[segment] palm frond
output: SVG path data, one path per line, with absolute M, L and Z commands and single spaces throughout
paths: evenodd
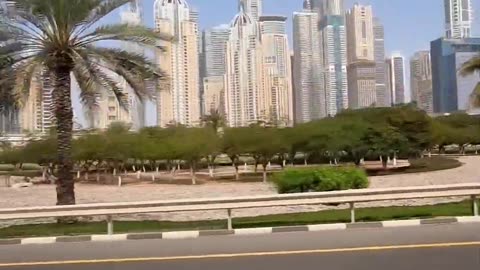
M 77 37 L 77 38 L 74 42 L 76 46 L 82 46 L 89 45 L 101 41 L 122 41 L 131 42 L 151 47 L 158 46 L 159 41 L 168 41 L 168 42 L 172 40 L 172 36 L 152 31 L 152 29 L 141 25 L 121 24 L 117 24 L 115 25 L 106 25 L 100 26 L 90 33 L 82 36 Z
M 156 81 L 157 80 L 163 80 L 166 76 L 164 72 L 159 69 L 152 63 L 143 56 L 118 49 L 101 48 L 93 47 L 88 47 L 88 53 L 92 54 L 91 58 L 96 59 L 101 59 L 101 64 L 106 68 L 117 74 L 126 80 L 127 84 L 131 87 L 137 97 L 143 100 L 145 97 L 150 98 L 152 97 L 152 91 L 148 91 L 146 84 L 146 80 Z
M 91 59 L 87 54 L 80 54 L 77 56 L 81 59 L 76 59 L 76 64 L 73 70 L 73 73 L 76 78 L 81 90 L 81 98 L 83 103 L 87 108 L 91 109 L 96 106 L 97 97 L 106 91 L 114 94 L 120 104 L 124 109 L 128 110 L 128 103 L 125 99 L 125 92 L 111 76 L 107 75 L 107 72 L 99 66 L 98 59 Z
M 472 106 L 475 108 L 479 108 L 480 106 L 480 82 L 479 82 L 476 87 L 472 93 L 470 97 Z
M 15 86 L 13 89 L 13 96 L 21 106 L 28 96 L 30 91 L 31 84 L 35 74 L 41 72 L 42 66 L 42 62 L 43 60 L 39 57 L 34 57 L 19 63 L 14 72 L 15 78 Z
M 480 71 L 480 56 L 478 56 L 471 59 L 465 63 L 464 64 L 460 70 L 460 74 L 463 76 L 467 76 L 474 73 L 476 71 Z
M 76 37 L 82 34 L 96 23 L 101 19 L 120 7 L 131 1 L 129 0 L 93 0 L 94 7 L 90 9 L 87 15 L 81 20 L 80 19 L 79 25 L 80 25 L 74 35 Z

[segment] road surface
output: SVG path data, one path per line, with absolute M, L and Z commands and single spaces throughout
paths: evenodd
M 279 233 L 268 235 L 246 236 L 223 236 L 184 240 L 157 240 L 93 243 L 68 243 L 45 245 L 0 246 L 0 269 L 27 270 L 140 270 L 305 270 L 323 269 L 334 270 L 359 270 L 386 269 L 390 270 L 421 269 L 447 270 L 456 269 L 480 269 L 480 224 L 435 225 L 416 227 L 372 229 L 356 229 L 344 231 L 334 231 L 299 233 Z

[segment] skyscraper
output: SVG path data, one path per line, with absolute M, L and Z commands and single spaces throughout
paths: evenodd
M 458 111 L 467 111 L 471 109 L 471 95 L 473 91 L 480 83 L 480 74 L 479 72 L 466 76 L 462 76 L 458 72 L 464 63 L 477 55 L 480 50 L 480 38 L 450 39 L 441 38 L 431 42 L 431 57 L 434 111 L 436 113 L 448 113 Z
M 430 51 L 417 51 L 414 55 L 410 60 L 410 81 L 411 85 L 412 101 L 416 102 L 418 107 L 428 113 L 433 113 L 433 101 L 432 78 L 431 59 L 430 55 Z
M 253 20 L 258 21 L 260 17 L 262 14 L 263 4 L 263 0 L 239 0 L 239 5 L 241 5 L 245 12 L 250 15 Z
M 384 27 L 378 18 L 374 18 L 373 21 L 374 40 L 374 45 L 376 72 L 376 103 L 378 107 L 387 107 L 391 106 L 391 94 L 387 87 L 386 76 L 385 49 L 384 31 Z
M 51 84 L 50 78 L 43 74 L 32 79 L 28 97 L 20 111 L 20 119 L 21 129 L 33 132 L 46 133 L 52 128 L 54 127 L 55 122 L 53 98 L 53 88 Z
M 204 31 L 202 36 L 203 62 L 201 70 L 203 88 L 202 99 L 202 114 L 204 115 L 208 114 L 212 111 L 217 111 L 222 114 L 224 114 L 224 101 L 225 83 L 224 78 L 226 71 L 226 49 L 230 34 L 230 29 L 228 25 L 221 25 Z
M 406 102 L 405 95 L 405 68 L 404 57 L 397 53 L 394 53 L 390 58 L 386 60 L 387 66 L 388 64 L 387 70 L 388 82 L 390 83 L 389 87 L 391 92 L 392 100 L 393 105 L 399 104 L 403 104 Z
M 313 5 L 318 11 L 320 15 L 320 28 L 321 40 L 323 48 L 323 66 L 325 70 L 326 100 L 326 107 L 327 115 L 333 116 L 342 110 L 348 108 L 347 62 L 347 45 L 345 23 L 345 18 L 343 12 L 343 0 L 316 0 L 317 6 Z
M 199 125 L 200 116 L 199 65 L 198 40 L 198 26 L 190 17 L 191 15 L 189 6 L 185 0 L 156 0 L 154 7 L 155 26 L 158 31 L 173 36 L 174 40 L 171 42 L 163 44 L 165 50 L 157 50 L 156 55 L 158 63 L 161 69 L 167 73 L 169 78 L 168 82 L 161 82 L 160 88 L 157 94 L 157 120 L 159 126 L 164 127 L 170 124 L 181 124 L 189 126 Z
M 344 11 L 344 0 L 310 0 L 312 9 L 317 11 L 321 17 L 326 16 L 339 15 L 343 15 Z
M 446 38 L 467 38 L 471 37 L 471 28 L 473 19 L 472 16 L 473 11 L 472 7 L 471 0 L 444 0 L 445 12 L 445 18 Z
M 263 92 L 261 114 L 267 120 L 281 126 L 289 126 L 293 125 L 293 99 L 291 75 L 290 50 L 288 44 L 288 38 L 286 32 L 286 22 L 287 18 L 282 16 L 261 16 L 259 19 L 263 55 L 264 81 Z
M 374 48 L 373 14 L 371 6 L 363 6 L 356 3 L 351 9 L 346 12 L 346 17 L 348 60 L 348 93 L 349 107 L 353 109 L 367 107 L 376 104 L 376 73 Z
M 225 94 L 225 102 L 226 118 L 229 126 L 233 127 L 246 126 L 260 120 L 259 109 L 262 102 L 260 99 L 263 91 L 263 75 L 262 50 L 258 23 L 240 5 L 240 11 L 234 18 L 231 24 L 229 41 L 227 43 L 226 57 Z
M 203 68 L 205 77 L 220 76 L 224 76 L 226 69 L 225 57 L 226 51 L 226 46 L 229 39 L 230 33 L 230 29 L 229 25 L 222 25 L 205 30 L 203 34 L 203 52 L 205 59 L 205 63 Z
M 293 63 L 293 67 L 295 111 L 295 122 L 302 123 L 326 117 L 327 115 L 326 97 L 324 81 L 323 60 L 323 47 L 321 44 L 320 33 L 318 27 L 319 16 L 317 12 L 307 9 L 302 12 L 295 12 L 293 15 L 293 44 L 294 48 Z M 305 0 L 304 7 L 311 7 L 310 0 Z

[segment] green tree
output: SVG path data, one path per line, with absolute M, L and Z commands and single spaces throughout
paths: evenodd
M 279 129 L 275 128 L 251 127 L 250 130 L 248 143 L 246 139 L 244 146 L 247 152 L 253 155 L 255 159 L 258 164 L 262 165 L 263 171 L 263 181 L 267 183 L 267 166 L 278 153 L 285 143 L 279 131 Z
M 175 135 L 176 147 L 180 154 L 181 159 L 185 160 L 189 165 L 191 170 L 191 174 L 192 184 L 195 185 L 196 183 L 196 174 L 198 167 L 199 163 L 201 159 L 206 157 L 217 150 L 219 145 L 215 142 L 216 133 L 212 129 L 206 128 L 181 128 L 183 129 L 178 129 Z
M 95 106 L 98 94 L 104 90 L 114 93 L 121 104 L 127 107 L 127 99 L 123 90 L 117 83 L 116 76 L 123 78 L 140 98 L 148 97 L 150 92 L 144 81 L 159 79 L 164 77 L 157 67 L 143 56 L 119 49 L 96 46 L 99 42 L 110 41 L 123 41 L 151 47 L 155 47 L 159 40 L 169 40 L 165 36 L 143 26 L 123 24 L 119 25 L 99 25 L 100 20 L 130 0 L 10 0 L 16 6 L 14 11 L 4 5 L 0 9 L 0 42 L 7 44 L 0 49 L 0 62 L 9 61 L 0 71 L 0 77 L 4 79 L 0 88 L 13 86 L 13 94 L 21 100 L 28 94 L 32 78 L 37 77 L 47 81 L 53 86 L 54 108 L 58 140 L 57 150 L 58 156 L 57 205 L 75 204 L 74 182 L 72 172 L 73 166 L 71 149 L 72 143 L 73 113 L 71 95 L 71 74 L 75 77 L 79 85 L 81 98 L 86 107 L 91 108 Z
M 250 145 L 249 141 L 250 139 L 250 135 L 251 129 L 246 127 L 240 128 L 226 128 L 223 135 L 222 140 L 222 146 L 221 148 L 223 153 L 227 155 L 231 160 L 235 170 L 235 179 L 238 180 L 240 176 L 239 173 L 240 157 L 246 153 L 245 148 L 246 145 Z

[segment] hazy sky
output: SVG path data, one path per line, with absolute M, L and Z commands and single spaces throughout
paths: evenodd
M 429 42 L 443 35 L 444 29 L 444 13 L 443 0 L 345 0 L 345 9 L 349 8 L 356 2 L 363 4 L 369 4 L 373 6 L 374 16 L 379 17 L 384 24 L 386 32 L 386 45 L 387 53 L 394 51 L 399 51 L 408 58 L 417 50 L 429 48 Z M 187 0 L 191 7 L 196 8 L 200 13 L 200 26 L 202 29 L 220 24 L 229 23 L 237 12 L 238 4 L 238 0 Z M 303 0 L 264 0 L 264 14 L 280 14 L 288 17 L 289 30 L 292 28 L 292 15 L 294 11 L 301 11 Z M 153 4 L 154 0 L 144 0 L 144 10 L 146 23 L 153 25 Z M 474 33 L 480 37 L 480 16 L 476 16 L 477 18 L 474 24 Z M 476 0 L 472 0 L 475 10 L 480 11 L 480 1 Z
M 392 52 L 397 51 L 404 55 L 406 60 L 407 89 L 409 89 L 409 75 L 408 60 L 415 51 L 425 49 L 429 49 L 431 41 L 444 35 L 444 11 L 443 0 L 345 0 L 345 8 L 347 9 L 357 2 L 361 4 L 369 4 L 373 6 L 374 16 L 379 17 L 385 26 L 386 49 L 387 55 Z M 202 29 L 230 22 L 237 12 L 238 4 L 238 0 L 187 0 L 189 4 L 200 12 L 200 27 Z M 280 14 L 288 17 L 289 33 L 291 37 L 292 21 L 292 14 L 296 11 L 301 11 L 303 0 L 264 0 L 264 14 Z M 153 6 L 154 0 L 143 0 L 145 19 L 146 24 L 153 26 Z M 473 25 L 473 34 L 480 37 L 480 16 L 476 16 L 476 20 Z M 152 125 L 155 121 L 153 117 L 154 113 L 154 109 L 150 104 L 148 111 L 153 111 L 148 117 L 148 124 Z M 109 22 L 116 22 L 119 20 L 118 13 L 111 16 L 106 20 Z M 480 14 L 480 0 L 472 0 L 474 7 Z M 411 96 L 408 92 L 406 96 Z

